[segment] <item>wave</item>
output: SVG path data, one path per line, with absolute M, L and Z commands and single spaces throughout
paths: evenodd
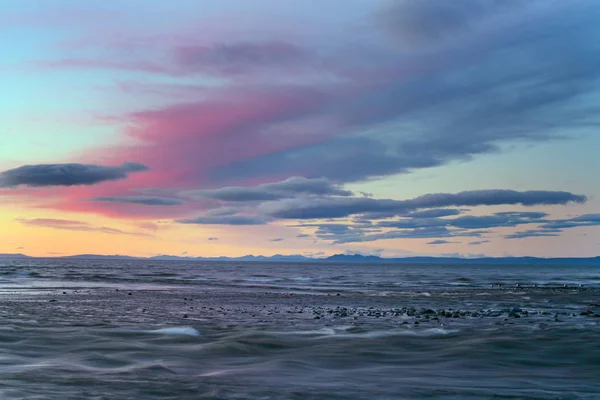
M 200 332 L 192 327 L 167 327 L 169 328 L 164 328 L 153 330 L 147 331 L 148 333 L 166 335 L 173 335 L 192 336 L 196 337 L 200 336 Z

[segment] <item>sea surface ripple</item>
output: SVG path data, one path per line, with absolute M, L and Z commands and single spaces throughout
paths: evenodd
M 233 263 L 65 260 L 1 260 L 0 268 L 0 399 L 431 399 L 600 399 L 600 268 L 596 266 L 428 265 Z

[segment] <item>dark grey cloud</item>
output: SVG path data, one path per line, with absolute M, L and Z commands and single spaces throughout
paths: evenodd
M 560 191 L 525 191 L 521 192 L 512 190 L 480 190 L 478 191 L 467 191 L 454 194 L 443 193 L 435 194 L 429 194 L 408 200 L 398 200 L 363 198 L 306 197 L 266 202 L 257 207 L 261 213 L 282 219 L 309 219 L 342 218 L 357 214 L 372 213 L 394 213 L 399 216 L 414 210 L 442 207 L 459 206 L 508 205 L 526 205 L 524 206 L 566 204 L 571 202 L 582 203 L 586 201 L 586 196 Z
M 216 241 L 219 239 L 216 237 L 210 237 L 209 236 L 208 241 Z
M 495 213 L 495 215 L 502 216 L 518 218 L 523 219 L 541 219 L 549 216 L 549 214 L 544 212 L 524 212 L 521 211 L 517 212 L 501 212 Z
M 242 210 L 244 209 L 233 207 L 219 207 L 215 208 L 212 208 L 207 210 L 204 214 L 204 216 L 209 216 L 213 217 L 222 216 L 228 216 L 238 214 L 245 210 Z
M 235 215 L 226 215 L 224 216 L 202 216 L 194 218 L 178 220 L 178 223 L 188 224 L 211 225 L 263 225 L 267 223 L 269 219 L 263 217 L 257 216 Z
M 339 196 L 350 196 L 354 193 L 343 189 L 339 185 L 325 178 L 316 178 L 310 179 L 302 177 L 292 177 L 279 182 L 263 184 L 253 187 L 224 187 L 219 189 L 207 190 L 188 191 L 182 193 L 183 196 L 198 199 L 210 199 L 233 202 L 246 202 L 275 200 L 294 197 L 298 195 L 316 195 Z
M 578 227 L 600 226 L 600 214 L 586 214 L 566 220 L 554 220 L 548 219 L 549 215 L 543 212 L 500 212 L 489 215 L 481 215 L 475 216 L 467 215 L 454 218 L 415 218 L 403 216 L 395 220 L 382 221 L 374 224 L 338 223 L 305 223 L 297 226 L 305 228 L 317 228 L 314 234 L 317 238 L 337 243 L 365 242 L 388 239 L 411 238 L 439 238 L 429 244 L 444 244 L 451 241 L 440 238 L 465 237 L 480 237 L 491 232 L 490 229 L 495 228 L 517 227 L 523 225 L 535 225 L 536 227 L 528 230 L 503 236 L 508 239 L 516 239 L 539 236 L 559 236 L 564 229 Z M 482 245 L 490 240 L 477 240 L 469 243 L 469 245 Z
M 559 236 L 565 229 L 569 229 L 583 227 L 589 227 L 600 226 L 600 214 L 586 214 L 568 219 L 548 220 L 543 220 L 537 229 L 527 230 L 504 236 L 507 239 L 520 239 L 530 237 L 540 237 Z
M 323 224 L 303 224 L 302 227 L 316 227 L 314 234 L 315 237 L 321 240 L 329 241 L 335 244 L 367 242 L 390 239 L 438 238 L 463 237 L 477 237 L 490 232 L 486 230 L 473 230 L 451 229 L 444 226 L 429 226 L 401 229 L 387 230 L 341 223 L 325 223 Z
M 480 245 L 491 242 L 488 240 L 480 240 L 478 241 L 472 241 L 467 244 L 473 246 Z
M 101 196 L 89 199 L 92 201 L 105 202 L 126 203 L 142 205 L 155 206 L 171 206 L 180 205 L 184 203 L 181 199 L 161 197 L 151 196 Z
M 97 165 L 72 163 L 68 164 L 50 164 L 28 165 L 5 171 L 0 173 L 0 187 L 9 188 L 21 186 L 41 187 L 62 186 L 91 185 L 107 181 L 113 181 L 127 178 L 129 174 L 139 172 L 147 171 L 148 167 L 142 164 L 129 162 L 118 166 L 105 166 Z
M 493 214 L 495 215 L 483 216 L 464 216 L 453 219 L 449 221 L 449 225 L 459 228 L 466 229 L 479 229 L 486 228 L 507 227 L 511 227 L 523 224 L 529 224 L 542 221 L 540 218 L 521 217 L 517 216 L 509 215 Z
M 413 239 L 436 238 L 463 237 L 479 237 L 490 232 L 486 230 L 479 231 L 459 230 L 451 230 L 445 227 L 433 227 L 426 227 L 410 229 L 394 230 L 380 233 L 368 234 L 361 232 L 339 235 L 331 235 L 328 237 L 322 237 L 322 239 L 332 240 L 334 244 L 350 243 L 369 242 L 392 239 Z
M 523 231 L 504 236 L 505 239 L 521 239 L 531 237 L 547 237 L 560 236 L 561 230 L 545 229 L 533 229 L 529 230 Z
M 379 222 L 374 225 L 384 228 L 411 229 L 415 228 L 432 227 L 443 227 L 452 225 L 451 220 L 447 220 L 439 218 L 431 218 L 425 219 L 419 218 L 415 219 L 411 218 L 405 218 L 401 219 L 393 220 Z
M 426 210 L 414 212 L 408 214 L 405 216 L 412 218 L 438 218 L 442 217 L 460 215 L 461 211 L 457 209 L 429 209 L 431 210 Z
M 115 235 L 125 235 L 149 238 L 153 238 L 155 236 L 141 232 L 134 232 L 124 231 L 119 229 L 102 226 L 95 226 L 85 222 L 73 220 L 36 218 L 38 219 L 17 219 L 17 221 L 24 225 L 30 226 L 50 228 L 53 229 L 97 233 L 101 233 Z
M 540 228 L 545 229 L 566 229 L 579 227 L 592 226 L 600 226 L 600 214 L 586 214 L 569 219 L 553 220 L 548 222 L 540 226 Z
M 427 194 L 407 201 L 416 208 L 424 208 L 448 206 L 478 206 L 485 205 L 489 206 L 498 205 L 522 205 L 526 206 L 545 205 L 563 205 L 569 203 L 583 203 L 588 199 L 583 195 L 578 195 L 564 191 L 554 191 L 532 190 L 526 191 L 504 190 L 477 190 L 473 191 L 465 191 L 454 194 L 443 193 L 433 194 Z
M 280 242 L 286 240 L 283 238 L 274 238 L 269 240 L 271 241 L 269 242 Z
M 542 223 L 547 221 L 543 219 L 547 214 L 533 212 L 529 213 L 511 212 L 502 212 L 490 215 L 478 216 L 462 216 L 455 218 L 448 219 L 436 218 L 404 218 L 399 220 L 378 222 L 376 225 L 381 227 L 410 229 L 411 228 L 440 226 L 452 227 L 462 229 L 479 229 L 505 227 L 512 227 L 524 224 Z
M 458 243 L 460 242 L 455 242 L 442 239 L 438 239 L 438 240 L 431 241 L 426 243 L 426 244 L 431 245 L 435 245 L 452 244 Z

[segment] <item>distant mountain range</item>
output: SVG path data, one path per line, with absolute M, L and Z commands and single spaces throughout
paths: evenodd
M 28 258 L 32 258 L 32 257 L 24 255 L 19 253 L 20 254 L 0 254 L 0 259 L 19 259 Z
M 325 258 L 313 258 L 300 255 L 288 255 L 258 256 L 250 255 L 239 257 L 190 257 L 165 255 L 150 257 L 135 257 L 119 255 L 104 255 L 85 254 L 81 255 L 58 257 L 52 257 L 59 259 L 104 260 L 145 260 L 168 261 L 219 261 L 242 262 L 250 261 L 261 262 L 318 262 L 341 263 L 403 263 L 436 264 L 551 264 L 600 264 L 600 257 L 582 258 L 548 258 L 526 257 L 508 257 L 494 258 L 490 257 L 476 258 L 423 257 L 385 258 L 373 256 L 338 254 Z M 21 254 L 0 254 L 0 259 L 34 259 L 36 258 Z

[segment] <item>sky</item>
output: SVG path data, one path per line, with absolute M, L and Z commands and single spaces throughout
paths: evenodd
M 341 253 L 373 254 L 388 257 L 427 255 L 470 257 L 501 256 L 583 257 L 600 255 L 600 158 L 600 2 L 593 0 L 454 0 L 327 0 L 252 0 L 129 0 L 82 1 L 76 0 L 3 0 L 0 11 L 0 252 L 45 256 L 93 254 L 224 256 L 291 254 L 320 257 Z

